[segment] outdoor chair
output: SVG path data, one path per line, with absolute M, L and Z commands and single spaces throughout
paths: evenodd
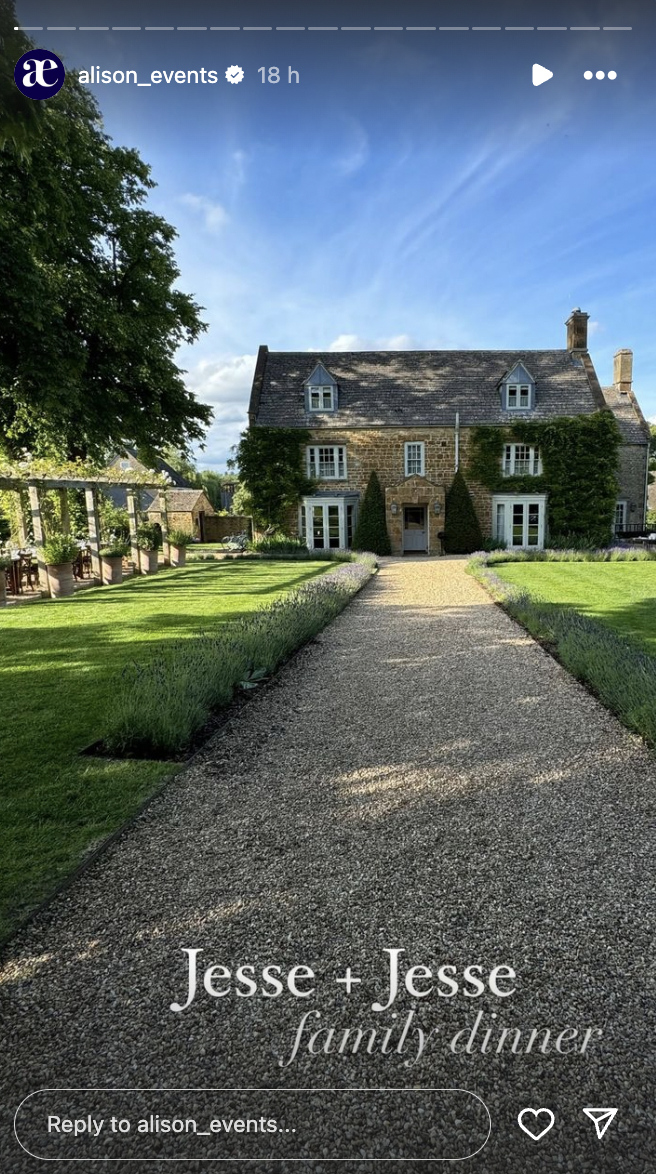
M 34 590 L 39 584 L 39 577 L 38 566 L 33 560 L 33 556 L 29 553 L 21 553 L 19 562 L 20 564 L 20 575 L 21 585 L 24 581 L 25 586 L 30 590 Z

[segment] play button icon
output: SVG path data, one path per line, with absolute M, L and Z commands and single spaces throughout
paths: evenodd
M 539 64 L 534 64 L 532 68 L 532 81 L 534 86 L 539 86 L 553 77 L 553 72 Z

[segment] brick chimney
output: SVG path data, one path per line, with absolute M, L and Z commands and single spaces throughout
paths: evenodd
M 633 352 L 629 349 L 620 349 L 615 353 L 614 360 L 614 384 L 616 391 L 620 394 L 631 395 L 632 389 Z
M 572 312 L 566 323 L 567 329 L 567 349 L 571 351 L 574 350 L 582 350 L 587 351 L 588 347 L 587 336 L 589 315 L 579 308 L 575 308 Z

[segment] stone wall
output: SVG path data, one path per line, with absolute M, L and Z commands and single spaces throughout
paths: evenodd
M 642 525 L 647 504 L 645 500 L 646 488 L 646 477 L 647 445 L 622 445 L 619 452 L 619 463 L 618 476 L 619 488 L 618 497 L 628 502 L 627 521 L 629 525 Z
M 439 553 L 437 534 L 444 524 L 444 494 L 451 484 L 455 471 L 455 434 L 453 428 L 396 429 L 390 428 L 354 429 L 350 430 L 324 428 L 313 432 L 311 443 L 326 445 L 344 445 L 346 449 L 347 479 L 320 482 L 318 492 L 327 491 L 336 493 L 356 490 L 363 496 L 372 469 L 376 470 L 386 497 L 388 530 L 395 554 L 401 552 L 403 505 L 427 504 L 429 513 L 429 553 Z M 628 514 L 628 523 L 642 523 L 645 506 L 645 474 L 646 446 L 624 445 L 620 448 L 619 497 L 634 505 L 634 511 Z M 460 429 L 459 464 L 465 475 L 484 537 L 492 537 L 492 494 L 487 488 L 470 479 L 467 472 L 472 450 L 472 429 Z M 425 478 L 406 478 L 404 464 L 404 443 L 419 440 L 425 442 Z M 298 533 L 297 510 L 290 514 L 289 533 Z M 441 513 L 435 513 L 435 502 L 441 502 Z
M 252 532 L 252 520 L 249 516 L 235 515 L 213 515 L 205 518 L 204 524 L 205 530 L 205 538 L 207 542 L 221 541 L 225 537 L 243 533 L 247 533 L 250 539 Z
M 455 434 L 453 428 L 435 428 L 409 429 L 378 428 L 349 430 L 323 428 L 313 432 L 311 443 L 326 445 L 344 445 L 346 449 L 347 479 L 321 482 L 318 491 L 346 492 L 356 490 L 363 496 L 372 470 L 376 470 L 386 497 L 388 530 L 394 553 L 401 553 L 403 506 L 415 504 L 427 505 L 429 553 L 440 553 L 440 544 L 437 536 L 444 524 L 444 496 L 455 475 Z M 484 535 L 491 535 L 491 494 L 487 489 L 467 479 Z M 405 478 L 405 443 L 423 441 L 425 445 L 425 477 Z M 470 441 L 471 429 L 460 430 L 460 467 L 466 472 L 471 450 Z M 297 533 L 297 520 L 293 518 L 293 532 Z

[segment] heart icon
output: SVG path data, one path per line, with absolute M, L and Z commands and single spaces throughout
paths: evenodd
M 521 1129 L 534 1141 L 539 1141 L 553 1126 L 555 1122 L 554 1114 L 549 1109 L 545 1108 L 536 1109 L 530 1108 L 525 1108 L 518 1115 L 518 1123 Z M 525 1117 L 534 1118 L 530 1125 L 524 1122 Z M 540 1129 L 540 1124 L 548 1117 L 547 1123 Z M 539 1117 L 543 1120 L 538 1122 Z

